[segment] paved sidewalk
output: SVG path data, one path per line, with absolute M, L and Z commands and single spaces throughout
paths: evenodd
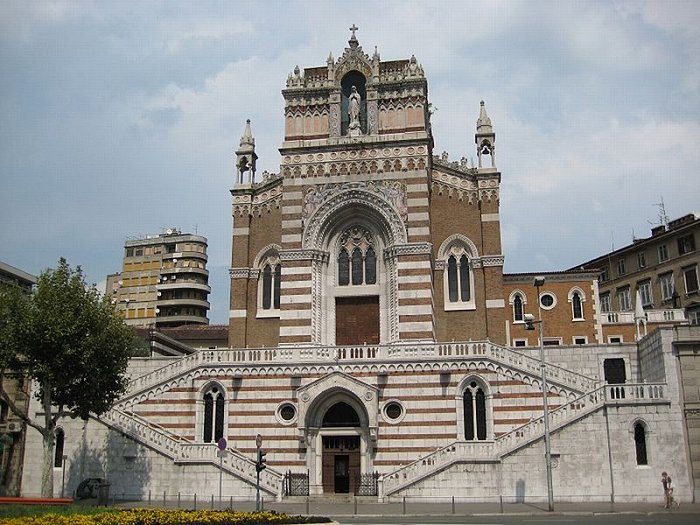
M 598 502 L 594 503 L 574 502 L 555 502 L 553 513 L 548 511 L 546 502 L 542 503 L 482 503 L 441 503 L 396 503 L 340 502 L 336 501 L 328 503 L 310 500 L 307 507 L 306 502 L 264 502 L 264 509 L 292 514 L 306 514 L 331 517 L 364 516 L 383 516 L 398 515 L 417 516 L 462 515 L 469 516 L 505 514 L 514 515 L 581 514 L 588 515 L 610 513 L 653 514 L 700 514 L 700 504 L 683 504 L 679 507 L 665 509 L 662 504 L 644 503 L 620 503 Z
M 311 515 L 332 517 L 371 516 L 488 516 L 504 514 L 529 516 L 558 514 L 585 515 L 620 513 L 647 515 L 652 514 L 700 514 L 700 503 L 688 503 L 666 510 L 661 503 L 565 502 L 554 502 L 554 512 L 548 512 L 546 502 L 521 503 L 477 502 L 405 502 L 378 503 L 372 498 L 333 498 L 329 499 L 298 497 L 282 502 L 263 500 L 263 509 L 295 515 Z M 217 498 L 212 497 L 197 500 L 196 505 L 193 500 L 184 498 L 180 501 L 171 499 L 166 501 L 153 498 L 152 502 L 142 501 L 116 502 L 117 507 L 140 507 L 216 509 L 232 507 L 236 510 L 249 511 L 255 510 L 255 501 L 237 501 L 223 498 L 220 506 Z

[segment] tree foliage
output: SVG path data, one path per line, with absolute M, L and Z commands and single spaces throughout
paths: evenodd
M 44 439 L 45 462 L 50 470 L 55 427 L 61 417 L 68 416 L 86 419 L 92 414 L 99 415 L 107 411 L 115 400 L 125 391 L 127 381 L 125 373 L 133 335 L 107 298 L 101 298 L 94 286 L 87 287 L 80 266 L 73 270 L 62 257 L 56 269 L 50 269 L 40 274 L 35 292 L 31 295 L 23 294 L 17 287 L 3 287 L 0 291 L 0 368 L 17 371 L 35 382 L 35 395 L 41 406 L 41 418 L 36 418 L 15 404 L 1 382 L 0 395 L 18 417 L 41 433 Z M 47 489 L 42 481 L 42 495 Z

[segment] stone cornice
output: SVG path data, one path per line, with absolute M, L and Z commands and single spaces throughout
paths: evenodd
M 308 260 L 322 262 L 327 262 L 329 258 L 329 252 L 313 249 L 295 249 L 293 250 L 283 250 L 279 252 L 281 262 L 282 261 L 291 261 Z
M 393 258 L 406 255 L 413 255 L 432 254 L 432 243 L 422 242 L 420 243 L 412 243 L 396 245 L 384 249 L 385 257 L 389 258 Z

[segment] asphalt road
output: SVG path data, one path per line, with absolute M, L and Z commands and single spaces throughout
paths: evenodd
M 582 525 L 586 524 L 601 525 L 642 525 L 646 524 L 673 525 L 696 525 L 700 520 L 699 514 L 683 513 L 665 514 L 661 513 L 645 514 L 633 514 L 623 513 L 619 514 L 601 513 L 600 514 L 574 515 L 527 516 L 517 515 L 482 516 L 420 516 L 352 517 L 341 517 L 335 518 L 336 522 L 345 525 L 382 525 L 391 524 L 414 525 L 451 525 L 458 524 L 481 525 L 554 525 L 558 524 L 567 525 Z

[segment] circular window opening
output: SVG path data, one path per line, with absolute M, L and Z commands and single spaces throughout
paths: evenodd
M 296 410 L 294 406 L 289 404 L 285 404 L 280 408 L 279 413 L 280 417 L 285 421 L 291 421 L 295 418 L 296 414 Z
M 386 405 L 385 409 L 385 413 L 388 418 L 394 420 L 400 418 L 403 413 L 403 407 L 397 402 L 391 402 Z
M 540 297 L 540 303 L 542 307 L 546 309 L 550 309 L 554 307 L 556 303 L 556 300 L 553 294 L 549 293 L 543 293 Z

